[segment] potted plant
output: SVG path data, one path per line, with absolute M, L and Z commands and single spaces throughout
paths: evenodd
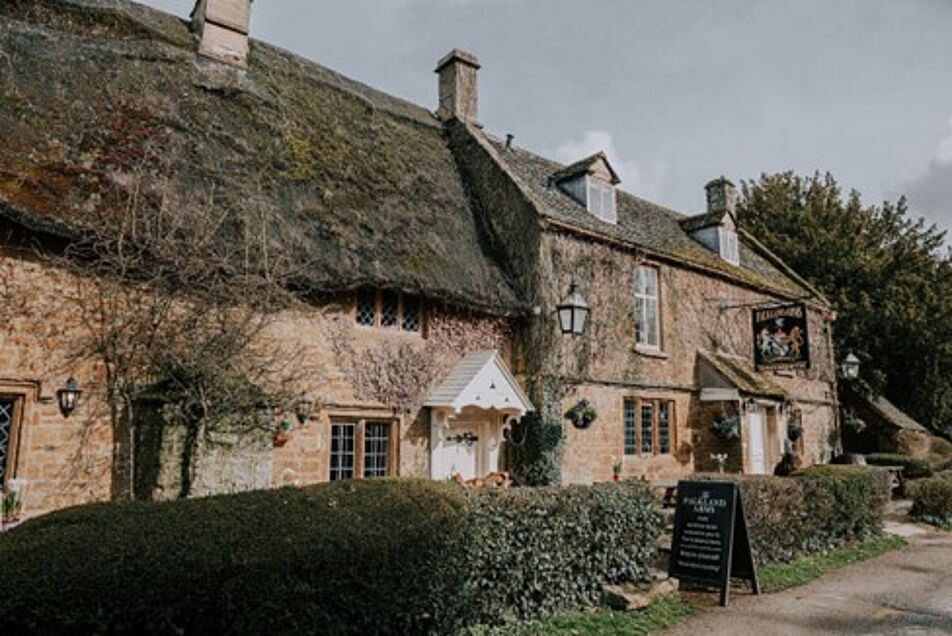
M 717 469 L 718 473 L 724 473 L 728 457 L 728 453 L 719 453 L 721 454 L 711 453 L 710 458 L 715 462 Z
M 565 414 L 565 417 L 570 420 L 575 427 L 579 429 L 587 429 L 593 423 L 597 416 L 596 409 L 586 399 L 582 399 Z
M 622 471 L 622 461 L 615 461 L 612 466 L 613 481 L 617 483 L 620 479 Z
M 722 415 L 715 418 L 712 423 L 711 427 L 715 434 L 722 439 L 727 440 L 732 440 L 739 439 L 740 435 L 740 418 L 736 415 L 730 416 Z
M 25 479 L 21 478 L 12 478 L 9 483 L 6 491 L 0 489 L 0 500 L 2 500 L 2 509 L 0 509 L 0 526 L 4 529 L 9 529 L 19 523 L 19 518 L 22 510 L 23 500 L 23 491 L 27 483 Z

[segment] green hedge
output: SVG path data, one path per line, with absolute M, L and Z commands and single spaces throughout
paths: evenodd
M 602 584 L 643 579 L 647 573 L 647 566 L 656 554 L 656 541 L 665 524 L 658 502 L 643 484 L 633 480 L 617 484 L 607 483 L 586 487 L 521 488 L 476 493 L 473 509 L 474 533 L 469 554 L 477 575 L 471 580 L 473 618 L 480 623 L 510 618 L 526 618 L 555 610 L 592 604 L 599 599 Z
M 884 471 L 854 466 L 817 466 L 795 473 L 792 477 L 713 475 L 703 475 L 704 479 L 730 479 L 739 481 L 755 559 L 759 565 L 790 561 L 798 557 L 834 548 L 848 542 L 880 534 L 885 507 L 890 495 L 889 475 Z
M 446 633 L 465 623 L 498 621 L 505 612 L 522 618 L 550 609 L 575 607 L 593 601 L 602 582 L 641 577 L 663 522 L 653 496 L 641 484 L 607 484 L 584 488 L 468 492 L 457 485 L 423 480 L 365 480 L 163 503 L 100 504 L 61 511 L 30 521 L 0 538 L 0 633 L 128 633 L 305 634 Z
M 933 478 L 921 479 L 909 484 L 906 492 L 913 502 L 911 515 L 943 528 L 952 529 L 952 474 L 944 474 Z
M 866 464 L 877 466 L 903 466 L 902 476 L 906 479 L 917 479 L 931 476 L 932 472 L 929 462 L 923 459 L 919 459 L 904 455 L 887 453 L 873 453 L 865 456 Z

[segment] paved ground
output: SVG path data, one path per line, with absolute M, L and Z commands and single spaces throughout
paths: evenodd
M 909 543 L 905 548 L 837 570 L 807 585 L 780 593 L 754 596 L 740 592 L 733 594 L 729 608 L 711 607 L 700 611 L 696 616 L 663 633 L 667 636 L 735 635 L 762 634 L 774 636 L 829 634 L 867 635 L 880 634 L 952 635 L 952 533 L 924 532 L 908 524 L 903 528 L 888 528 L 903 532 Z

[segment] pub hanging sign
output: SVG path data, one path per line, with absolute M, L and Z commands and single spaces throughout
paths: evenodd
M 809 368 L 810 364 L 806 305 L 802 303 L 759 308 L 753 308 L 754 360 L 757 369 L 786 369 Z

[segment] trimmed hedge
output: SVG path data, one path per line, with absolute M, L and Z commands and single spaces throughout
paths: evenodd
M 865 456 L 866 464 L 877 466 L 903 466 L 902 474 L 904 479 L 916 479 L 932 476 L 932 470 L 928 462 L 923 459 L 919 459 L 904 455 L 888 453 L 873 453 Z
M 940 527 L 952 529 L 952 474 L 946 475 L 918 480 L 909 484 L 907 491 L 908 496 L 913 500 L 911 515 Z
M 790 477 L 718 475 L 704 475 L 698 477 L 711 480 L 731 479 L 739 482 L 755 558 L 759 565 L 790 561 L 798 557 L 838 547 L 848 542 L 878 535 L 881 531 L 885 506 L 890 497 L 890 481 L 887 472 L 855 466 L 816 466 L 798 472 Z
M 305 634 L 447 633 L 464 624 L 499 621 L 503 613 L 520 617 L 591 603 L 602 583 L 641 577 L 663 523 L 659 507 L 648 490 L 640 484 L 605 484 L 587 488 L 516 489 L 500 492 L 469 492 L 454 484 L 403 479 L 354 481 L 161 503 L 101 504 L 65 510 L 35 519 L 0 537 L 0 633 L 128 633 Z

